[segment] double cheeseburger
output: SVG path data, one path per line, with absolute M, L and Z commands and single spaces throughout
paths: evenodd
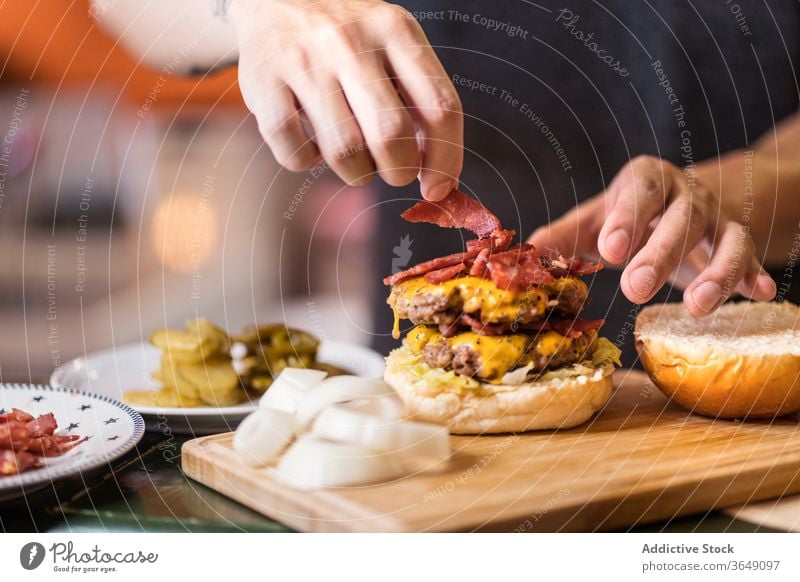
M 610 341 L 597 335 L 603 320 L 586 320 L 578 317 L 588 298 L 588 286 L 579 277 L 593 273 L 603 267 L 574 258 L 542 256 L 531 244 L 512 244 L 515 231 L 503 229 L 497 217 L 474 199 L 456 190 L 440 203 L 421 201 L 401 215 L 407 220 L 469 230 L 479 238 L 468 240 L 464 251 L 422 263 L 383 279 L 392 289 L 387 301 L 395 314 L 394 337 L 400 339 L 400 319 L 414 324 L 399 347 L 386 358 L 385 380 L 393 386 L 414 418 L 446 425 L 456 434 L 496 433 L 572 427 L 583 423 L 608 401 L 612 390 L 611 375 L 621 353 Z

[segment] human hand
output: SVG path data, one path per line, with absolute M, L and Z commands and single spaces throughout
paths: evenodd
M 529 242 L 542 249 L 555 249 L 562 253 L 598 257 L 613 265 L 627 264 L 621 276 L 621 288 L 626 297 L 635 303 L 646 303 L 668 280 L 684 290 L 683 301 L 690 313 L 699 316 L 710 314 L 735 292 L 756 300 L 771 300 L 776 294 L 776 284 L 763 270 L 756 256 L 756 249 L 747 227 L 724 214 L 717 195 L 691 175 L 667 161 L 649 156 L 639 156 L 621 169 L 605 191 L 584 202 L 550 224 L 539 228 L 529 238 Z
M 376 172 L 388 183 L 397 186 L 406 185 L 419 175 L 423 197 L 435 201 L 444 198 L 457 185 L 463 159 L 463 120 L 459 97 L 416 20 L 402 7 L 377 0 L 234 0 L 229 13 L 239 41 L 239 82 L 245 102 L 257 119 L 260 131 L 279 163 L 293 171 L 307 170 L 324 160 L 347 184 L 364 186 Z

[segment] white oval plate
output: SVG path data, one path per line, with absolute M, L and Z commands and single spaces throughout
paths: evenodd
M 55 370 L 50 379 L 51 386 L 68 387 L 95 393 L 122 401 L 122 393 L 131 390 L 158 390 L 161 384 L 151 378 L 151 373 L 159 367 L 161 351 L 148 343 L 133 343 L 95 353 L 67 362 Z M 130 405 L 144 417 L 147 431 L 169 434 L 211 434 L 233 430 L 246 415 L 253 411 L 258 402 L 253 402 L 227 407 L 164 408 Z M 319 361 L 337 366 L 359 376 L 383 378 L 384 358 L 375 351 L 360 345 L 341 342 L 321 342 L 318 353 Z
M 21 474 L 0 477 L 0 500 L 6 500 L 30 493 L 52 482 L 66 478 L 81 477 L 83 473 L 97 468 L 123 455 L 135 446 L 144 434 L 144 421 L 140 414 L 131 407 L 107 396 L 88 393 L 80 390 L 23 384 L 0 384 L 0 410 L 6 412 L 16 407 L 34 416 L 53 412 L 58 424 L 57 434 L 77 434 L 83 437 L 78 445 L 62 456 L 43 459 L 41 467 L 29 470 Z

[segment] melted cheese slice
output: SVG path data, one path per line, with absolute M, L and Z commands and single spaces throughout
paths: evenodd
M 463 332 L 449 339 L 451 346 L 468 345 L 477 351 L 480 355 L 480 365 L 477 376 L 490 381 L 499 383 L 505 374 L 517 365 L 526 352 L 530 341 L 529 336 L 521 335 L 487 336 L 478 334 L 474 332 Z
M 533 337 L 522 334 L 495 336 L 486 336 L 471 332 L 461 332 L 450 338 L 444 338 L 434 326 L 417 325 L 406 336 L 407 343 L 414 354 L 419 355 L 428 343 L 442 340 L 448 342 L 452 348 L 462 345 L 468 345 L 479 353 L 481 363 L 477 376 L 483 380 L 500 384 L 504 375 L 515 368 L 527 363 L 525 356 L 531 346 L 532 341 L 536 343 L 536 349 L 539 355 L 548 357 L 565 350 L 572 349 L 573 340 L 553 331 L 541 333 Z
M 482 321 L 493 323 L 512 322 L 518 319 L 522 311 L 532 310 L 539 316 L 547 310 L 548 294 L 544 288 L 537 287 L 522 291 L 506 290 L 498 289 L 491 280 L 470 276 L 453 279 L 437 284 L 428 283 L 422 276 L 404 281 L 396 285 L 393 292 L 403 296 L 409 303 L 416 295 L 424 293 L 445 294 L 449 297 L 449 302 L 460 307 L 465 313 L 472 314 L 480 311 Z
M 437 340 L 443 336 L 434 326 L 417 325 L 406 335 L 406 341 L 414 354 L 419 355 L 427 344 L 432 341 Z
M 573 340 L 554 331 L 550 331 L 537 336 L 537 350 L 540 355 L 548 357 L 553 355 L 560 351 L 570 349 L 572 345 Z

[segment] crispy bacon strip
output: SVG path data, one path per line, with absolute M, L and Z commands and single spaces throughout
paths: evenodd
M 0 475 L 6 476 L 21 473 L 38 465 L 38 458 L 34 455 L 30 453 L 22 451 L 14 452 L 16 451 L 5 449 L 0 449 Z
M 24 423 L 12 421 L 4 424 L 0 425 L 0 449 L 6 449 L 23 450 L 27 447 L 29 440 L 28 432 Z
M 21 410 L 16 408 L 12 408 L 11 412 L 0 415 L 0 423 L 3 423 L 13 421 L 25 423 L 30 421 L 34 419 L 33 416 Z
M 501 230 L 490 238 L 482 239 L 474 239 L 466 241 L 466 251 L 437 258 L 421 263 L 401 272 L 386 277 L 383 281 L 385 285 L 393 285 L 410 278 L 424 275 L 463 263 L 466 267 L 458 271 L 450 271 L 454 274 L 450 278 L 454 277 L 463 270 L 471 269 L 473 260 L 477 258 L 484 251 L 488 257 L 490 253 L 506 249 L 513 238 L 515 231 L 511 230 Z M 441 279 L 436 282 L 442 282 L 449 279 Z M 486 279 L 489 275 L 483 275 Z
M 481 239 L 489 237 L 502 229 L 499 219 L 479 202 L 473 198 L 457 190 L 453 190 L 446 198 L 438 202 L 420 201 L 402 214 L 403 218 L 412 223 L 425 222 L 448 228 L 461 228 L 472 231 Z
M 472 276 L 490 279 L 500 289 L 523 290 L 535 285 L 553 283 L 557 277 L 590 274 L 602 269 L 604 265 L 590 263 L 575 257 L 567 259 L 561 256 L 554 258 L 543 258 L 533 246 L 525 243 L 509 248 L 516 233 L 512 230 L 503 229 L 498 218 L 476 200 L 455 189 L 441 202 L 420 201 L 401 215 L 410 222 L 426 222 L 449 228 L 464 228 L 473 232 L 480 238 L 466 241 L 466 251 L 427 261 L 387 277 L 382 281 L 387 285 L 394 285 L 412 277 L 424 276 L 429 283 L 436 284 L 449 280 L 466 271 Z
M 59 456 L 65 453 L 78 444 L 76 439 L 81 438 L 77 435 L 60 435 L 58 436 L 44 436 L 37 438 L 31 439 L 28 451 L 35 454 L 46 457 Z
M 459 264 L 429 272 L 424 275 L 425 280 L 429 283 L 434 284 L 438 284 L 456 277 L 461 272 L 466 270 L 468 268 L 463 262 Z
M 524 290 L 533 285 L 552 283 L 556 280 L 543 264 L 540 255 L 532 245 L 523 243 L 504 252 L 490 255 L 487 265 L 491 280 L 499 289 Z
M 594 273 L 604 268 L 603 263 L 593 263 L 589 261 L 585 261 L 578 257 L 567 258 L 560 256 L 556 259 L 549 259 L 547 267 L 548 271 L 555 277 L 576 276 L 583 276 Z
M 488 278 L 488 269 L 487 265 L 490 254 L 488 249 L 483 249 L 478 255 L 471 266 L 469 272 L 470 276 L 485 278 Z
M 52 412 L 41 416 L 26 423 L 26 427 L 29 437 L 33 438 L 53 435 L 57 427 L 57 422 Z
M 498 252 L 503 251 L 509 248 L 516 233 L 515 229 L 509 230 L 503 229 L 494 233 L 488 238 L 467 240 L 465 244 L 468 251 L 477 248 L 488 248 L 490 252 Z
M 570 319 L 563 319 L 552 317 L 538 322 L 525 323 L 524 330 L 549 331 L 554 331 L 566 337 L 576 338 L 581 336 L 583 332 L 598 329 L 604 324 L 604 319 L 590 320 L 585 320 L 580 318 Z
M 534 333 L 550 331 L 555 331 L 567 337 L 577 338 L 585 331 L 599 329 L 603 324 L 605 320 L 586 320 L 578 318 L 574 320 L 553 317 L 523 324 L 509 323 L 484 323 L 478 318 L 468 314 L 461 314 L 457 320 L 449 326 L 443 326 L 448 328 L 449 337 L 466 327 L 477 333 L 484 335 L 503 335 L 511 333 Z
M 510 246 L 516 233 L 516 231 L 512 229 L 508 230 L 504 229 L 497 232 L 492 235 L 493 247 L 493 252 L 499 252 L 508 249 Z
M 429 272 L 453 266 L 470 261 L 476 257 L 482 249 L 475 249 L 434 259 L 421 263 L 404 271 L 389 276 L 383 279 L 384 285 L 394 285 L 407 279 L 418 276 L 424 275 Z
M 39 457 L 49 457 L 62 455 L 79 444 L 80 435 L 56 435 L 57 421 L 52 413 L 43 414 L 36 418 L 25 412 L 18 409 L 13 409 L 8 413 L 0 415 L 0 475 L 7 475 L 21 473 L 39 465 Z
M 439 331 L 444 337 L 449 338 L 464 330 L 464 328 L 468 328 L 472 331 L 479 334 L 493 336 L 506 334 L 510 328 L 510 324 L 495 324 L 483 322 L 478 318 L 466 313 L 461 313 L 452 323 L 439 325 Z
M 597 329 L 603 325 L 604 320 L 584 320 L 577 318 L 574 320 L 556 320 L 551 324 L 554 331 L 566 337 L 575 338 L 579 337 L 586 331 Z
M 497 324 L 485 323 L 469 314 L 461 313 L 457 322 L 468 325 L 473 332 L 483 335 L 492 336 L 502 335 L 507 332 L 506 328 L 508 324 Z

